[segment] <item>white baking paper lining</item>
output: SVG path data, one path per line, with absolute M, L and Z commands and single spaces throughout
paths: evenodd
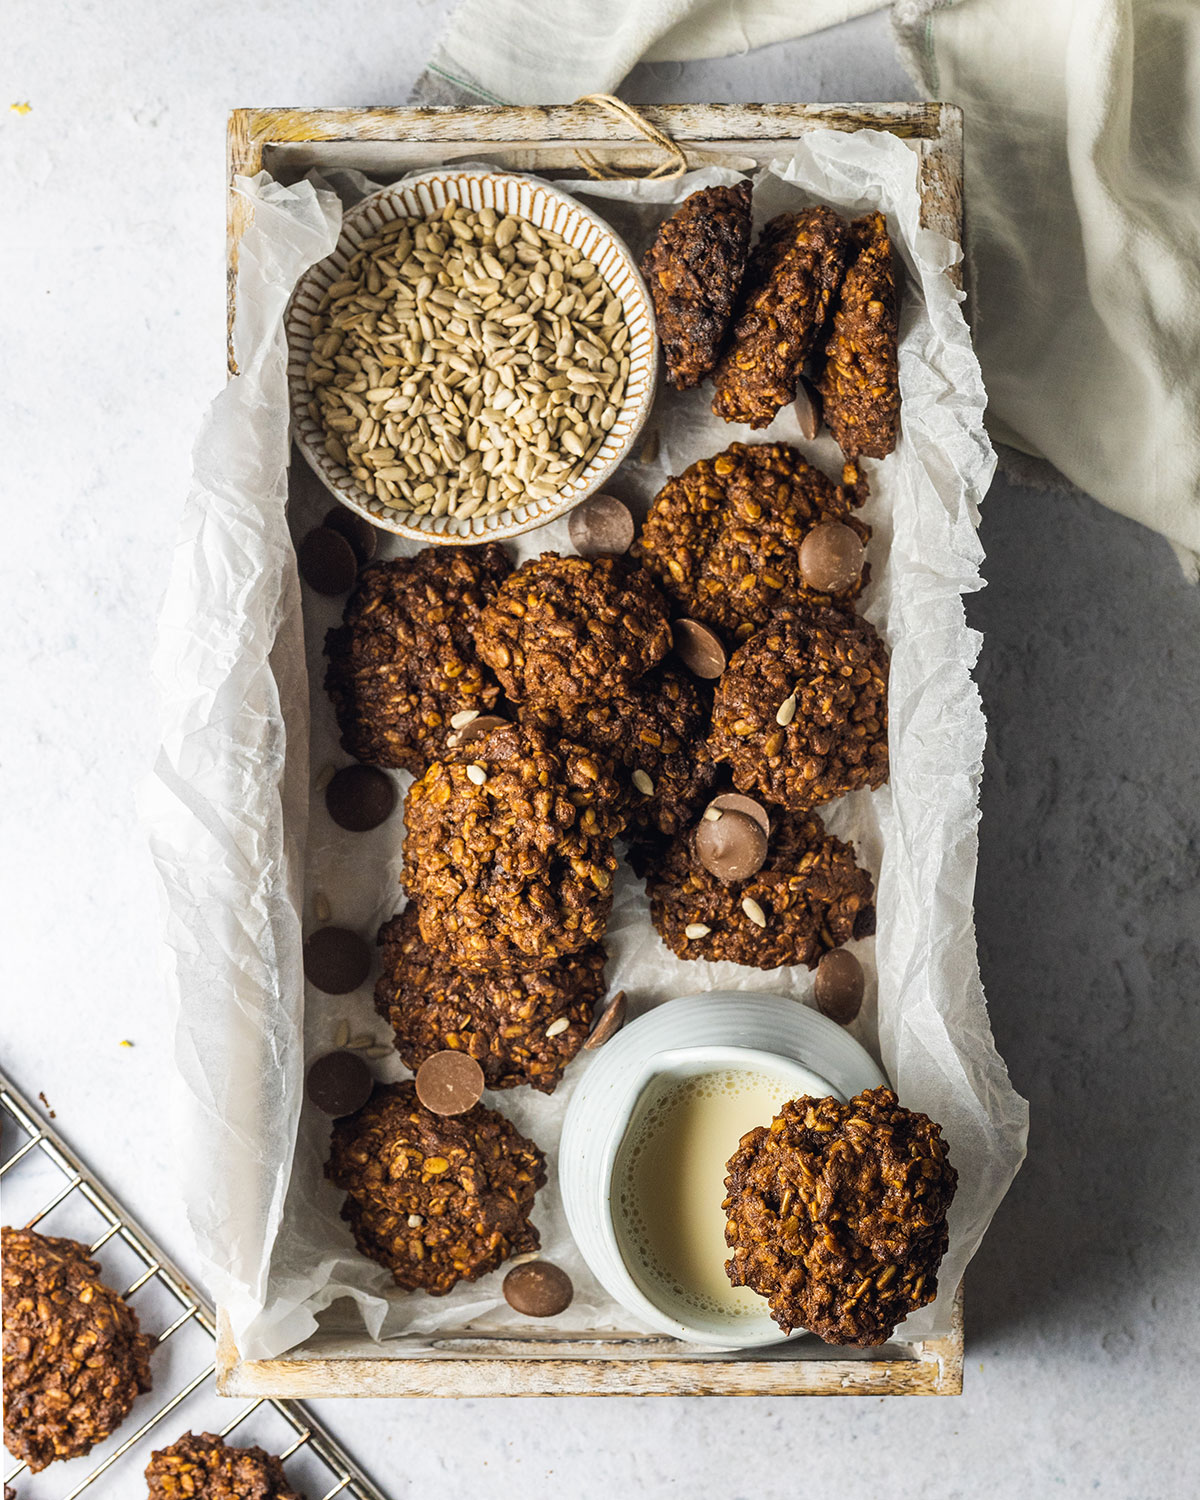
M 355 1298 L 372 1337 L 529 1328 L 500 1298 L 501 1271 L 440 1299 L 397 1292 L 383 1270 L 359 1256 L 339 1215 L 340 1195 L 322 1179 L 330 1122 L 302 1102 L 305 1061 L 331 1046 L 340 1023 L 387 1040 L 367 987 L 339 1001 L 303 985 L 300 941 L 319 891 L 338 922 L 368 935 L 398 908 L 400 815 L 366 836 L 336 830 L 313 786 L 323 768 L 346 763 L 323 687 L 322 641 L 341 606 L 305 591 L 303 618 L 293 545 L 332 503 L 307 472 L 292 472 L 290 505 L 284 308 L 299 273 L 334 248 L 342 207 L 371 185 L 353 173 L 282 187 L 264 174 L 238 185 L 255 210 L 239 254 L 234 345 L 239 373 L 214 402 L 195 446 L 195 470 L 164 608 L 155 666 L 166 712 L 162 746 L 143 809 L 164 892 L 168 985 L 176 1004 L 176 1138 L 187 1209 L 203 1271 L 244 1358 L 271 1358 L 313 1333 L 316 1314 L 337 1298 Z M 868 972 L 868 999 L 853 1031 L 884 1064 L 903 1101 L 941 1122 L 960 1176 L 938 1302 L 907 1320 L 905 1337 L 947 1332 L 953 1292 L 1023 1157 L 1028 1114 L 993 1046 L 977 964 L 972 912 L 984 719 L 971 674 L 981 639 L 966 627 L 961 595 L 981 587 L 977 511 L 995 464 L 982 422 L 986 394 L 948 269 L 960 254 L 944 237 L 920 227 L 916 155 L 890 134 L 818 132 L 756 175 L 755 223 L 817 199 L 851 213 L 882 208 L 907 275 L 901 330 L 902 440 L 885 462 L 868 461 L 871 581 L 861 606 L 890 644 L 890 785 L 821 810 L 833 833 L 852 839 L 877 880 L 878 937 L 855 946 Z M 675 960 L 651 929 L 640 883 L 622 869 L 608 939 L 610 988 L 627 990 L 635 1012 L 672 996 L 718 987 L 785 993 L 812 1004 L 808 970 L 767 971 Z M 829 435 L 805 444 L 790 409 L 759 434 L 712 417 L 707 390 L 679 394 L 663 388 L 646 431 L 659 453 L 627 463 L 608 487 L 642 510 L 668 474 L 737 440 L 790 440 L 833 476 L 841 462 Z M 613 1330 L 637 1326 L 590 1277 L 570 1238 L 555 1184 L 555 1153 L 561 1119 L 586 1052 L 549 1099 L 524 1088 L 486 1096 L 547 1152 L 551 1174 L 534 1212 L 546 1255 L 570 1270 L 578 1295 L 555 1328 Z M 714 166 L 672 182 L 562 183 L 606 217 L 640 255 L 660 219 L 697 187 L 737 180 L 738 172 Z M 517 558 L 570 548 L 560 521 L 511 543 Z M 385 1078 L 407 1076 L 394 1055 L 376 1064 Z M 387 538 L 381 556 L 413 549 Z

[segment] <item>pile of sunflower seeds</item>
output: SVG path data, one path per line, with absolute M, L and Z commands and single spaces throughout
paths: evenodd
M 620 303 L 592 263 L 555 233 L 485 207 L 476 213 L 449 202 L 433 220 L 394 220 L 362 244 L 310 320 L 313 350 L 305 372 L 311 395 L 308 411 L 325 432 L 325 453 L 382 504 L 417 515 L 490 516 L 554 494 L 589 463 L 617 418 L 629 373 L 629 331 Z

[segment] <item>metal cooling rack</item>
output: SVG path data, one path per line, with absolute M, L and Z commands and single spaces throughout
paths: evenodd
M 116 1488 L 99 1484 L 93 1494 L 145 1495 L 134 1452 L 159 1425 L 214 1380 L 215 1317 L 213 1305 L 189 1284 L 175 1264 L 114 1200 L 49 1124 L 38 1117 L 28 1099 L 0 1072 L 0 1119 L 3 1160 L 0 1171 L 8 1192 L 18 1168 L 41 1159 L 53 1166 L 64 1181 L 24 1224 L 31 1228 L 79 1194 L 106 1226 L 90 1246 L 93 1255 L 114 1240 L 126 1246 L 142 1267 L 122 1295 L 128 1300 L 154 1283 L 167 1295 L 173 1316 L 158 1334 L 152 1349 L 151 1369 L 158 1387 L 155 1355 L 184 1329 L 203 1330 L 201 1368 L 185 1376 L 171 1395 L 148 1416 L 140 1416 L 141 1402 L 127 1420 L 138 1423 L 127 1436 L 119 1432 L 90 1457 L 52 1465 L 35 1477 L 44 1484 L 55 1471 L 70 1472 L 66 1490 L 55 1491 L 56 1500 L 75 1500 L 108 1474 Z M 299 1403 L 265 1397 L 243 1406 L 219 1431 L 226 1438 L 257 1414 L 272 1412 L 288 1427 L 294 1439 L 278 1453 L 286 1466 L 305 1467 L 304 1478 L 288 1477 L 294 1488 L 317 1499 L 313 1484 L 327 1483 L 318 1500 L 348 1497 L 358 1500 L 388 1500 L 338 1442 Z M 157 1433 L 161 1447 L 178 1439 L 186 1428 Z M 29 1472 L 22 1462 L 4 1476 L 9 1485 Z M 81 1479 L 74 1475 L 100 1452 L 104 1454 Z M 17 1130 L 25 1136 L 13 1150 L 8 1149 Z

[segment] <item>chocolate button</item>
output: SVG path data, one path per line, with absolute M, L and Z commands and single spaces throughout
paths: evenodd
M 624 991 L 619 991 L 600 1015 L 583 1045 L 586 1050 L 595 1050 L 602 1046 L 618 1032 L 625 1022 L 627 1011 L 627 999 Z
M 346 830 L 360 832 L 372 830 L 387 820 L 395 809 L 397 798 L 395 784 L 385 772 L 373 767 L 354 765 L 340 770 L 332 777 L 325 791 L 326 808 L 333 821 Z
M 480 1064 L 466 1052 L 454 1050 L 444 1050 L 431 1055 L 420 1066 L 416 1075 L 416 1092 L 421 1103 L 433 1113 L 444 1116 L 463 1115 L 479 1101 L 484 1088 L 484 1075 Z
M 703 867 L 724 883 L 743 881 L 761 869 L 767 857 L 768 841 L 759 824 L 743 812 L 721 811 L 716 819 L 702 818 L 695 830 L 694 845 L 696 856 Z
M 508 725 L 510 721 L 496 715 L 481 715 L 453 731 L 447 740 L 448 746 L 454 748 L 469 744 L 483 737 L 495 729 Z
M 327 1114 L 338 1117 L 354 1113 L 366 1103 L 374 1088 L 374 1077 L 369 1067 L 360 1055 L 344 1050 L 337 1050 L 324 1055 L 315 1061 L 309 1069 L 306 1080 L 306 1092 L 311 1102 Z
M 727 664 L 727 655 L 721 639 L 710 627 L 689 618 L 676 620 L 672 628 L 674 649 L 687 668 L 699 677 L 707 679 L 720 678 Z
M 314 590 L 324 595 L 334 596 L 348 593 L 354 584 L 357 573 L 357 561 L 353 547 L 345 537 L 328 527 L 317 527 L 310 531 L 302 541 L 298 550 L 298 565 L 301 576 Z
M 723 793 L 712 799 L 705 814 L 706 819 L 709 812 L 735 812 L 743 814 L 756 822 L 766 836 L 770 836 L 770 820 L 767 811 L 763 805 L 751 797 L 738 793 Z
M 322 927 L 311 933 L 304 945 L 303 964 L 306 977 L 319 989 L 328 994 L 341 995 L 353 992 L 366 981 L 371 965 L 371 952 L 365 941 L 355 932 L 340 927 Z
M 573 1299 L 573 1285 L 566 1272 L 551 1263 L 537 1260 L 519 1265 L 510 1270 L 505 1277 L 502 1288 L 504 1297 L 515 1311 L 530 1317 L 551 1317 L 565 1311 Z
M 823 593 L 839 593 L 852 586 L 861 574 L 865 552 L 861 539 L 853 529 L 839 521 L 826 521 L 815 526 L 805 537 L 799 549 L 800 569 L 805 582 L 810 588 Z
M 802 436 L 810 441 L 817 437 L 821 423 L 820 399 L 818 394 L 805 378 L 801 377 L 799 381 L 797 397 L 794 403 L 794 410 Z
M 569 536 L 572 544 L 582 557 L 591 558 L 606 554 L 621 554 L 627 552 L 634 539 L 635 527 L 632 515 L 627 506 L 613 495 L 597 494 L 584 501 L 571 512 L 568 521 Z
M 865 989 L 865 976 L 861 965 L 854 955 L 844 949 L 835 949 L 823 955 L 818 964 L 814 982 L 814 991 L 818 1006 L 822 1013 L 839 1024 L 846 1025 L 853 1021 L 860 1011 Z
M 328 512 L 322 521 L 323 526 L 336 532 L 349 542 L 360 566 L 372 560 L 376 553 L 378 544 L 378 530 L 361 517 L 344 506 L 338 505 Z

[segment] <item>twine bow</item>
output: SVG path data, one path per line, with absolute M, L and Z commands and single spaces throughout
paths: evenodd
M 593 153 L 582 148 L 576 150 L 577 158 L 590 177 L 597 180 L 608 180 L 638 176 L 648 179 L 670 180 L 683 175 L 688 169 L 688 159 L 679 144 L 635 109 L 615 96 L 600 93 L 581 96 L 575 103 L 589 103 L 604 109 L 632 126 L 652 144 L 664 152 L 668 159 L 646 173 L 635 173 L 611 167 L 599 161 Z

